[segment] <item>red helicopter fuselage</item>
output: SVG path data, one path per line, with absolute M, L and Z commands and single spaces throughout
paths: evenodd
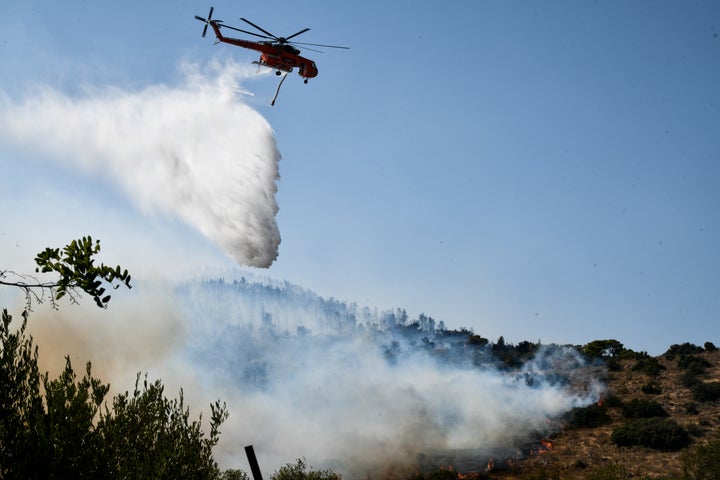
M 282 72 L 290 73 L 296 66 L 298 69 L 298 74 L 305 79 L 317 77 L 318 71 L 315 62 L 300 55 L 299 50 L 290 45 L 263 41 L 258 42 L 228 37 L 224 36 L 221 32 L 222 25 L 215 20 L 208 21 L 215 33 L 218 42 L 225 43 L 253 50 L 260 52 L 260 60 L 254 63 L 277 70 L 278 75 Z

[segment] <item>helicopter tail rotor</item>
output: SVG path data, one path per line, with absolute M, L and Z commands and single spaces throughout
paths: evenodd
M 202 35 L 203 39 L 206 35 L 208 27 L 211 21 L 214 8 L 215 7 L 211 7 L 208 15 L 207 19 L 201 17 L 197 15 L 195 15 L 195 19 L 196 19 L 205 23 L 204 30 L 203 28 Z

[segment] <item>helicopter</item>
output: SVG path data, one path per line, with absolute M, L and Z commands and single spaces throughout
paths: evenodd
M 226 24 L 221 20 L 212 20 L 213 8 L 212 6 L 206 19 L 196 15 L 195 19 L 204 22 L 205 26 L 202 33 L 202 38 L 206 35 L 208 26 L 211 26 L 217 38 L 216 43 L 225 43 L 261 52 L 259 60 L 252 63 L 275 69 L 278 76 L 291 73 L 296 66 L 299 74 L 307 85 L 309 79 L 318 76 L 318 70 L 315 62 L 300 55 L 301 50 L 294 45 L 312 46 L 342 49 L 349 49 L 349 47 L 296 42 L 289 40 L 311 29 L 306 28 L 286 37 L 278 37 L 243 17 L 239 19 L 255 28 L 259 33 L 243 30 Z M 221 31 L 222 27 L 249 35 L 266 39 L 262 41 L 254 41 L 228 37 L 224 36 Z M 320 51 L 305 47 L 309 50 L 321 53 Z

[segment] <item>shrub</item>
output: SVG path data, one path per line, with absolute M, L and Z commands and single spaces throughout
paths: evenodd
M 708 341 L 709 342 L 705 342 L 704 347 L 707 352 L 713 352 L 717 350 L 717 348 L 713 343 Z
M 631 474 L 627 468 L 616 463 L 608 463 L 608 464 L 596 467 L 586 474 L 586 480 L 627 480 L 631 478 Z
M 606 360 L 606 365 L 609 371 L 615 372 L 622 371 L 622 366 L 618 359 L 614 357 L 610 358 Z
M 282 467 L 272 475 L 271 480 L 341 480 L 342 476 L 329 470 L 317 470 L 307 466 L 304 459 L 297 459 L 296 464 L 288 464 Z
M 702 357 L 695 355 L 681 355 L 678 360 L 677 364 L 679 368 L 688 370 L 698 374 L 704 373 L 706 368 L 711 366 L 710 362 L 706 359 Z
M 564 416 L 564 418 L 567 423 L 568 428 L 595 428 L 612 422 L 611 418 L 608 414 L 605 406 L 595 404 L 585 407 L 578 407 L 573 409 Z
M 704 402 L 708 402 L 713 401 L 720 399 L 720 382 L 700 382 L 695 385 L 691 388 L 693 397 L 696 401 Z
M 640 371 L 646 374 L 651 377 L 655 377 L 659 375 L 661 371 L 667 369 L 662 365 L 660 364 L 657 358 L 651 357 L 643 358 L 638 360 L 632 368 L 632 371 Z
M 653 400 L 638 398 L 636 398 L 624 404 L 622 408 L 623 417 L 636 419 L 638 418 L 667 417 L 668 413 L 663 408 L 660 404 Z
M 663 418 L 653 417 L 655 418 L 641 418 L 632 420 L 624 425 L 614 429 L 611 435 L 611 441 L 618 446 L 632 446 L 637 445 L 665 451 L 677 451 L 687 446 L 690 442 L 690 438 L 687 432 L 682 427 L 672 420 Z
M 642 392 L 651 395 L 657 395 L 663 392 L 659 386 L 658 386 L 656 382 L 651 381 L 642 386 L 641 389 Z
M 249 480 L 249 477 L 247 473 L 241 470 L 237 469 L 227 469 L 222 472 L 220 476 L 220 480 Z
M 681 456 L 681 464 L 684 477 L 688 479 L 697 480 L 715 480 L 720 478 L 720 439 L 718 439 L 703 445 L 698 445 L 691 449 L 684 451 Z
M 684 404 L 685 409 L 685 413 L 691 415 L 695 415 L 699 414 L 698 407 L 697 409 L 697 404 L 694 402 L 686 402 L 688 403 Z
M 691 388 L 700 383 L 702 383 L 702 381 L 697 374 L 691 371 L 687 371 L 680 377 L 680 381 L 683 386 L 687 388 Z
M 672 361 L 676 356 L 681 355 L 686 355 L 703 353 L 704 351 L 703 347 L 702 347 L 686 342 L 682 344 L 673 344 L 664 355 L 667 359 Z

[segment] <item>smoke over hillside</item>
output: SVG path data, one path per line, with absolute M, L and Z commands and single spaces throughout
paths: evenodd
M 195 66 L 185 65 L 183 82 L 176 86 L 156 85 L 137 91 L 129 91 L 116 88 L 94 89 L 79 97 L 72 97 L 48 87 L 19 102 L 5 100 L 0 106 L 0 138 L 43 152 L 73 169 L 110 180 L 117 185 L 145 212 L 156 212 L 179 218 L 215 242 L 240 264 L 266 268 L 277 258 L 280 235 L 274 218 L 278 209 L 275 199 L 279 155 L 271 127 L 262 116 L 243 102 L 238 83 L 256 70 L 230 63 L 206 65 L 207 74 Z
M 416 467 L 420 458 L 431 465 L 434 456 L 473 451 L 475 456 L 501 452 L 509 457 L 526 453 L 519 450 L 535 435 L 549 433 L 548 421 L 576 406 L 596 401 L 601 387 L 583 373 L 583 361 L 572 348 L 536 345 L 512 361 L 506 356 L 522 350 L 487 342 L 470 332 L 449 330 L 426 315 L 410 320 L 403 310 L 380 312 L 322 297 L 289 284 L 256 283 L 241 279 L 235 282 L 213 281 L 187 283 L 176 289 L 188 322 L 188 356 L 210 374 L 204 378 L 211 385 L 222 386 L 233 413 L 225 429 L 219 457 L 236 462 L 241 446 L 253 442 L 267 469 L 303 456 L 317 466 L 328 466 L 357 477 L 382 468 Z M 472 457 L 463 460 L 472 469 Z
M 139 284 L 128 297 L 118 297 L 105 315 L 97 316 L 91 306 L 61 310 L 47 317 L 34 313 L 30 328 L 41 349 L 42 368 L 58 372 L 65 354 L 70 353 L 76 368 L 91 359 L 95 374 L 111 384 L 113 394 L 131 388 L 137 372 L 148 372 L 150 379 L 162 379 L 170 396 L 182 389 L 194 417 L 218 398 L 227 402 L 230 414 L 214 453 L 222 468 L 248 468 L 242 447 L 253 443 L 265 476 L 302 456 L 314 467 L 334 469 L 352 479 L 391 470 L 452 466 L 468 470 L 481 469 L 488 459 L 517 458 L 528 454 L 527 444 L 552 431 L 552 420 L 572 408 L 597 401 L 602 389 L 596 374 L 572 348 L 524 343 L 513 346 L 489 341 L 466 330 L 450 330 L 426 315 L 409 319 L 404 310 L 381 311 L 322 297 L 291 284 L 248 280 L 238 276 L 236 280 L 194 280 L 163 289 Z

